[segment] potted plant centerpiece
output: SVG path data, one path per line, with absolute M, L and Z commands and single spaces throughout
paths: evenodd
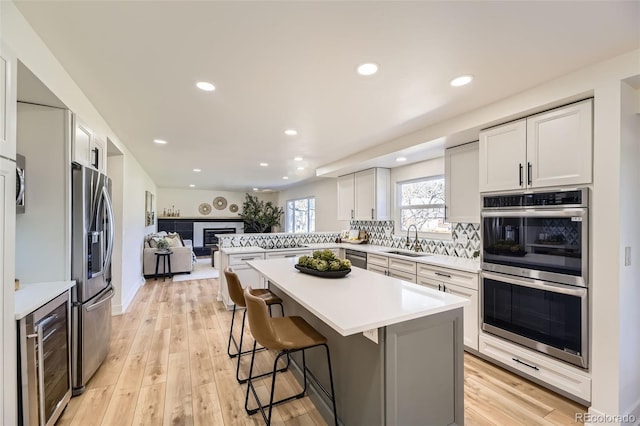
M 270 232 L 272 227 L 280 225 L 281 218 L 284 214 L 283 208 L 275 206 L 271 201 L 266 202 L 262 200 L 259 200 L 257 196 L 253 196 L 247 193 L 242 207 L 242 211 L 239 215 L 245 223 L 245 233 L 266 233 Z

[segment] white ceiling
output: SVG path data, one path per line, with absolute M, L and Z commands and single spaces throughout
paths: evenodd
M 16 1 L 17 6 L 100 113 L 160 187 L 213 189 L 245 191 L 253 187 L 282 189 L 315 176 L 315 169 L 424 127 L 506 97 L 585 66 L 639 48 L 640 2 L 567 1 L 459 2 L 279 1 Z M 371 60 L 381 66 L 377 74 L 368 78 L 355 73 L 358 64 Z M 450 78 L 469 73 L 476 77 L 469 86 L 454 88 L 449 85 Z M 211 81 L 217 89 L 210 93 L 195 89 L 195 81 Z M 293 156 L 303 156 L 305 171 L 298 171 Z M 298 136 L 290 137 L 283 134 L 286 128 L 297 128 Z M 162 147 L 152 142 L 157 137 L 170 142 Z M 441 154 L 442 145 L 421 157 Z M 420 158 L 419 148 L 408 161 Z

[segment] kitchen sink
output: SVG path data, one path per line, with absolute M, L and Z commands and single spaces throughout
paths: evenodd
M 426 253 L 417 252 L 397 251 L 386 251 L 385 253 L 398 255 L 410 257 L 421 257 L 430 256 L 430 254 Z

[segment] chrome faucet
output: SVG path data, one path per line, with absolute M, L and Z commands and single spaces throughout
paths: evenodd
M 418 233 L 417 226 L 413 224 L 409 226 L 407 230 L 407 234 L 405 246 L 412 250 L 416 252 L 421 252 L 423 251 L 421 246 L 418 241 Z M 414 240 L 412 245 L 410 245 L 409 240 L 409 235 L 411 227 L 415 228 Z

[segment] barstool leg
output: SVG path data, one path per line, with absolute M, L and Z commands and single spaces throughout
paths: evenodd
M 332 370 L 329 348 L 327 344 L 322 344 L 325 348 L 326 352 L 328 365 L 330 381 L 331 391 L 331 397 L 333 406 L 334 420 L 335 426 L 338 426 L 338 420 L 336 407 L 334 386 Z
M 233 332 L 234 324 L 236 309 L 236 304 L 234 304 L 233 307 L 232 319 L 231 323 L 229 339 L 228 344 L 228 351 L 227 351 L 230 358 L 234 358 L 234 357 L 238 356 L 238 353 L 234 354 L 231 353 L 231 345 L 233 337 Z
M 253 348 L 252 353 L 250 365 L 249 374 L 247 381 L 247 387 L 245 399 L 245 411 L 250 415 L 255 414 L 259 409 L 248 409 L 249 390 L 251 390 L 256 400 L 259 408 L 260 404 L 257 393 L 253 387 L 252 376 L 255 357 L 256 349 L 257 342 L 254 340 Z

